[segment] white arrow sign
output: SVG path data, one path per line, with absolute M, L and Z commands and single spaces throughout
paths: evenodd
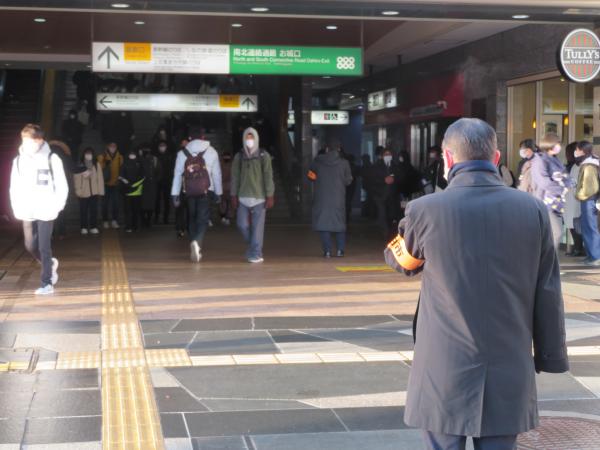
M 256 112 L 258 108 L 258 99 L 256 95 L 211 95 L 189 94 L 152 94 L 130 93 L 97 93 L 96 100 L 96 106 L 98 111 L 136 111 L 191 112 Z

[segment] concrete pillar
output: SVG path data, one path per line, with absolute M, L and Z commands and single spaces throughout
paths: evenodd
M 41 107 L 40 122 L 42 129 L 49 133 L 53 130 L 54 120 L 54 96 L 56 76 L 56 71 L 53 69 L 45 69 L 42 81 L 42 94 L 41 99 L 42 103 Z
M 312 81 L 304 77 L 299 79 L 297 94 L 294 97 L 294 104 L 295 124 L 294 143 L 297 168 L 296 172 L 299 191 L 299 205 L 301 218 L 305 220 L 309 220 L 311 216 L 312 190 L 312 186 L 306 175 L 313 158 L 312 151 L 312 128 L 311 121 L 312 99 Z

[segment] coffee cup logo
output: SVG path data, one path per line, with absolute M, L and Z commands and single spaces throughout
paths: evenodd
M 562 44 L 560 51 L 560 63 L 564 75 L 572 81 L 579 83 L 585 83 L 594 79 L 600 71 L 600 40 L 594 32 L 586 29 L 577 29 L 568 34 Z

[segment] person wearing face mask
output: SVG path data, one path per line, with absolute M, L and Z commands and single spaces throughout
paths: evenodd
M 576 189 L 570 189 L 567 194 L 565 207 L 564 220 L 565 226 L 569 231 L 573 240 L 573 245 L 568 245 L 568 251 L 565 256 L 575 257 L 584 256 L 583 241 L 581 233 L 581 204 L 576 197 Z M 572 184 L 576 186 L 579 176 L 581 163 L 584 158 L 583 156 L 577 157 L 576 153 L 578 142 L 573 142 L 567 145 L 565 151 L 567 162 L 566 169 Z
M 533 194 L 533 186 L 531 174 L 532 161 L 538 149 L 535 143 L 532 139 L 525 139 L 520 144 L 520 149 L 519 153 L 521 158 L 518 168 L 518 189 L 528 193 Z
M 266 215 L 266 211 L 274 206 L 274 199 L 275 187 L 274 183 L 271 156 L 265 151 L 260 148 L 258 131 L 250 127 L 243 132 L 243 150 L 235 155 L 231 168 L 231 182 L 230 187 L 232 208 L 237 209 L 237 225 L 247 245 L 246 258 L 249 263 L 260 263 L 264 261 L 263 255 L 264 230 Z
M 554 240 L 555 248 L 559 249 L 563 231 L 563 217 L 565 209 L 566 197 L 569 189 L 572 185 L 568 175 L 564 166 L 558 157 L 562 149 L 560 138 L 555 133 L 549 133 L 544 136 L 540 145 L 540 152 L 536 155 L 532 161 L 532 173 L 533 195 L 544 203 L 548 210 L 550 216 Z
M 141 161 L 144 173 L 144 178 L 142 198 L 141 202 L 142 220 L 142 225 L 145 229 L 151 227 L 158 196 L 158 183 L 162 176 L 162 167 L 157 156 L 153 155 L 149 145 L 145 144 L 140 147 Z
M 395 239 L 385 252 L 386 262 L 398 271 L 410 275 L 422 274 L 419 312 L 416 324 L 414 355 L 408 382 L 404 420 L 409 427 L 421 428 L 426 450 L 464 449 L 467 439 L 472 437 L 475 450 L 516 450 L 518 435 L 538 427 L 539 421 L 535 372 L 562 373 L 569 370 L 565 332 L 565 322 L 558 257 L 554 247 L 549 217 L 545 204 L 529 195 L 505 186 L 497 171 L 500 156 L 495 129 L 479 119 L 460 119 L 448 127 L 443 140 L 445 167 L 449 182 L 446 190 L 434 195 L 426 195 L 409 203 Z
M 587 141 L 582 141 L 578 143 L 575 153 L 575 157 L 582 161 L 576 189 L 576 197 L 581 203 L 581 226 L 583 238 L 588 256 L 584 263 L 590 266 L 596 267 L 600 266 L 600 234 L 598 228 L 598 215 L 597 202 L 600 195 L 600 160 L 593 152 L 593 145 Z
M 65 206 L 68 196 L 69 188 L 61 160 L 57 155 L 52 153 L 50 147 L 44 140 L 44 133 L 39 125 L 29 124 L 21 130 L 21 137 L 22 143 L 19 149 L 19 154 L 13 161 L 10 180 L 10 199 L 15 218 L 22 221 L 23 225 L 25 249 L 41 264 L 41 287 L 35 291 L 36 295 L 48 295 L 54 293 L 54 287 L 58 280 L 58 260 L 52 256 L 51 241 L 54 221 Z
M 162 221 L 165 225 L 169 223 L 170 210 L 171 204 L 170 197 L 173 173 L 175 162 L 175 158 L 168 145 L 167 141 L 162 140 L 158 142 L 156 154 L 160 168 L 161 166 L 160 176 L 158 182 L 155 209 L 155 223 L 159 222 L 161 215 L 162 217 Z
M 391 149 L 384 149 L 381 154 L 381 157 L 373 166 L 371 174 L 371 188 L 374 202 L 377 212 L 377 222 L 380 229 L 386 242 L 390 239 L 393 234 L 400 216 L 399 189 L 399 185 L 400 177 L 398 164 L 393 161 L 393 155 Z
M 105 188 L 103 175 L 103 171 L 100 164 L 96 159 L 93 148 L 88 147 L 83 152 L 80 164 L 76 168 L 74 176 L 74 182 L 75 192 L 80 204 L 80 227 L 82 235 L 90 234 L 95 235 L 99 234 L 97 223 L 98 205 L 99 198 L 103 196 L 105 192 Z
M 426 194 L 437 192 L 444 190 L 447 186 L 447 181 L 444 176 L 444 169 L 442 157 L 442 149 L 438 146 L 433 146 L 429 148 L 429 164 L 425 171 L 424 190 Z
M 119 213 L 119 205 L 121 197 L 119 189 L 119 176 L 124 162 L 124 158 L 118 150 L 116 142 L 109 142 L 104 153 L 98 159 L 103 171 L 103 176 L 105 184 L 105 193 L 102 204 L 102 215 L 105 229 L 111 228 L 118 229 L 119 227 L 118 219 Z M 108 219 L 112 219 L 111 223 Z
M 81 144 L 85 126 L 78 120 L 77 111 L 73 110 L 73 109 L 69 111 L 67 119 L 62 123 L 62 135 L 65 142 L 70 148 L 72 157 L 74 162 L 78 161 L 79 155 L 79 148 Z
M 125 196 L 125 216 L 126 224 L 125 233 L 131 233 L 138 230 L 138 226 L 141 214 L 141 206 L 144 187 L 144 169 L 137 151 L 130 150 L 126 159 L 123 164 L 119 177 L 120 184 Z

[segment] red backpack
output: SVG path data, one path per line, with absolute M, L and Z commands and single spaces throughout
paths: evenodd
M 187 149 L 183 149 L 186 159 L 184 169 L 184 179 L 183 190 L 187 196 L 202 196 L 207 194 L 211 183 L 209 173 L 204 158 L 205 151 L 194 156 Z

